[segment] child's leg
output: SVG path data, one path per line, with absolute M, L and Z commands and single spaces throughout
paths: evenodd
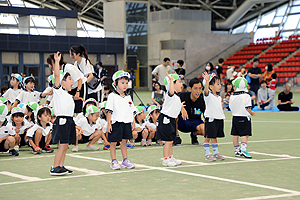
M 68 148 L 68 144 L 59 144 L 59 147 L 55 155 L 54 162 L 53 168 L 54 166 L 54 168 L 58 166 L 63 166 L 64 161 L 66 152 Z
M 240 151 L 239 150 L 239 136 L 233 136 L 233 145 L 235 149 L 236 152 Z
M 170 155 L 170 149 L 172 149 L 172 147 L 173 141 L 166 141 L 164 146 L 163 149 L 163 155 L 166 160 Z
M 104 146 L 110 145 L 110 143 L 109 143 L 105 134 L 102 130 L 100 130 L 101 136 L 100 136 L 104 141 Z
M 217 138 L 213 138 L 212 137 L 211 142 L 213 149 L 214 154 L 217 154 L 218 152 L 218 147 Z
M 110 148 L 110 152 L 112 160 L 115 160 L 116 158 L 116 146 L 117 142 L 111 142 Z
M 172 140 L 172 145 L 170 145 L 169 150 L 169 156 L 173 156 L 173 142 Z
M 246 150 L 247 146 L 247 140 L 249 136 L 243 136 L 241 139 L 241 150 L 246 151 L 247 149 Z
M 149 133 L 148 139 L 153 139 L 155 135 L 155 130 L 152 128 L 148 127 Z
M 146 140 L 148 136 L 149 134 L 149 133 L 147 129 L 144 129 L 142 132 L 142 136 L 143 140 L 147 141 Z
M 15 139 L 15 145 L 19 145 L 21 141 L 21 139 L 20 135 L 16 133 L 14 137 Z
M 126 145 L 127 139 L 122 139 L 122 141 L 120 143 L 121 150 L 123 158 L 123 160 L 127 158 L 127 149 Z
M 90 139 L 89 145 L 93 145 L 94 143 L 98 141 L 101 136 L 101 134 L 100 130 L 95 131 L 92 135 L 91 135 L 89 139 Z
M 208 137 L 204 138 L 204 144 L 203 142 L 205 152 L 207 156 L 210 152 L 209 145 L 210 138 L 206 138 Z
M 4 146 L 5 149 L 13 149 L 15 144 L 15 138 L 11 136 L 8 136 L 5 141 Z
M 42 129 L 37 129 L 34 135 L 35 145 L 39 147 L 40 142 L 42 137 Z M 43 148 L 42 146 L 41 148 Z

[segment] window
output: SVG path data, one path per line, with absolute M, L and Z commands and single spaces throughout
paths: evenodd
M 254 41 L 255 41 L 259 38 L 274 37 L 277 31 L 278 31 L 278 27 L 274 27 L 270 28 L 261 28 L 257 29 L 256 33 L 254 35 Z
M 247 26 L 245 32 L 250 33 L 252 30 L 253 32 L 254 27 L 256 23 L 256 20 L 254 20 L 252 21 L 247 23 Z
M 295 29 L 297 26 L 300 16 L 300 15 L 289 15 L 284 25 L 284 28 L 285 30 L 290 29 Z
M 282 21 L 283 17 L 275 17 L 272 24 L 280 24 Z
M 236 34 L 243 33 L 246 26 L 246 24 L 245 24 L 243 25 L 242 25 L 234 29 L 233 28 L 232 34 Z
M 300 13 L 300 6 L 294 6 L 292 7 L 291 8 L 290 13 Z
M 262 15 L 260 23 L 260 25 L 266 25 L 271 24 L 275 15 L 275 11 L 276 10 L 272 11 L 269 13 Z
M 284 5 L 278 8 L 277 9 L 276 16 L 283 16 L 285 14 L 287 7 L 288 4 L 284 4 Z

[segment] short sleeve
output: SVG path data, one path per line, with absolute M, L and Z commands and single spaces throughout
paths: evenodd
M 107 101 L 106 108 L 105 108 L 107 112 L 109 112 L 113 113 L 114 107 L 113 108 L 114 99 L 113 95 L 115 94 L 112 93 L 108 95 Z
M 152 71 L 152 75 L 157 74 L 158 74 L 158 72 L 159 68 L 158 70 L 159 66 L 156 66 L 154 70 Z
M 70 64 L 66 64 L 66 66 L 65 71 L 69 73 L 70 74 L 73 81 L 78 81 L 81 77 L 81 80 L 84 76 L 82 72 L 75 66 Z
M 152 92 L 151 97 L 152 98 L 154 98 L 154 92 Z
M 246 97 L 245 102 L 245 107 L 252 107 L 252 104 L 250 95 L 246 94 L 248 95 L 245 95 L 245 99 Z

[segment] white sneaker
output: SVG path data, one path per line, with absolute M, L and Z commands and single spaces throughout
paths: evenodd
M 97 147 L 93 145 L 89 145 L 85 148 L 88 150 L 99 150 L 99 147 Z
M 176 167 L 177 165 L 174 161 L 168 158 L 169 159 L 164 159 L 162 163 L 163 166 L 172 167 Z
M 17 145 L 15 145 L 14 148 L 16 151 L 19 151 L 19 146 Z
M 76 145 L 72 148 L 72 152 L 78 152 L 79 150 L 79 146 L 77 145 L 76 147 Z
M 176 165 L 181 165 L 183 163 L 179 160 L 176 160 L 173 156 L 170 158 L 174 163 L 175 161 Z

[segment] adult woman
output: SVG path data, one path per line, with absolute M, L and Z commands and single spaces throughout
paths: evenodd
M 231 82 L 227 82 L 225 85 L 225 90 L 223 90 L 220 94 L 220 95 L 222 99 L 223 102 L 223 98 L 224 99 L 226 94 L 232 95 L 234 91 L 234 90 L 233 86 Z
M 209 75 L 213 73 L 217 74 L 214 72 L 214 67 L 212 63 L 211 62 L 207 62 L 206 65 L 205 70 Z
M 273 69 L 273 67 L 271 63 L 268 63 L 266 67 L 266 70 L 264 74 L 263 75 L 262 79 L 265 81 L 266 81 L 266 82 L 269 87 L 270 82 L 272 79 L 272 77 L 271 77 L 273 73 L 275 73 Z

